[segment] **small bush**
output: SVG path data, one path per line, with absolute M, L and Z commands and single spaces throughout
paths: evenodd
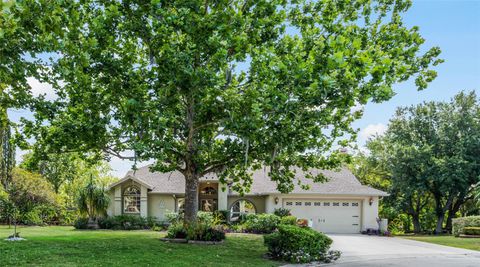
M 203 223 L 195 223 L 197 224 L 190 225 L 187 229 L 187 240 L 208 241 L 220 241 L 225 239 L 225 233 L 219 228 Z
M 290 210 L 285 208 L 277 208 L 274 210 L 274 214 L 280 217 L 284 217 L 289 216 L 291 215 Z
M 173 238 L 171 239 L 178 238 L 186 238 L 187 236 L 187 231 L 184 226 L 184 225 L 179 223 L 177 224 L 172 224 L 168 227 L 167 234 L 167 238 Z
M 480 227 L 465 227 L 463 232 L 464 232 L 465 235 L 480 235 Z
M 88 218 L 79 218 L 75 221 L 74 226 L 74 228 L 77 229 L 88 229 Z
M 281 218 L 280 224 L 287 225 L 296 225 L 297 219 L 295 216 L 285 216 Z
M 457 218 L 453 219 L 452 225 L 453 225 L 452 233 L 456 236 L 458 237 L 459 235 L 464 233 L 464 228 L 467 227 L 480 227 L 480 216 L 468 216 L 470 217 L 465 217 Z
M 212 212 L 197 211 L 197 218 L 198 222 L 209 225 L 212 225 L 214 220 L 214 216 Z
M 310 228 L 303 228 L 291 225 L 280 225 L 278 228 L 278 232 L 264 236 L 264 242 L 268 249 L 269 254 L 272 258 L 297 263 L 305 263 L 315 261 L 330 261 L 338 259 L 340 253 L 336 252 L 329 253 L 328 250 L 332 242 L 330 238 L 325 235 Z
M 120 216 L 115 216 L 104 218 L 98 220 L 99 227 L 102 229 L 123 230 L 137 230 L 146 229 L 150 228 L 147 222 L 146 218 L 140 216 L 130 215 L 118 215 Z
M 256 233 L 272 233 L 277 228 L 280 223 L 280 219 L 281 218 L 276 215 L 272 214 L 261 214 L 253 216 L 255 214 L 249 214 L 244 225 L 247 232 Z
M 227 210 L 219 210 L 214 212 L 214 224 L 216 224 L 215 221 L 217 221 L 220 223 L 218 224 L 223 224 L 228 223 L 230 214 L 231 213 Z
M 189 240 L 204 241 L 220 241 L 225 239 L 225 234 L 221 227 L 216 227 L 203 223 L 196 223 L 186 227 L 182 224 L 174 224 L 170 225 L 167 231 L 167 238 L 185 238 Z
M 170 224 L 175 224 L 179 223 L 183 221 L 183 214 L 175 212 L 170 212 L 165 214 L 166 221 Z

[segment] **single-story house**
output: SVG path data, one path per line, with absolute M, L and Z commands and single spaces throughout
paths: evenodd
M 322 183 L 315 183 L 310 179 L 306 178 L 302 171 L 297 171 L 296 178 L 304 184 L 310 185 L 310 190 L 305 190 L 297 185 L 290 194 L 283 194 L 277 191 L 275 182 L 271 181 L 268 175 L 269 169 L 265 167 L 253 173 L 253 182 L 249 193 L 242 196 L 220 183 L 217 176 L 213 174 L 206 175 L 200 179 L 198 196 L 199 200 L 199 210 L 207 211 L 222 210 L 229 210 L 232 221 L 242 213 L 273 213 L 275 209 L 281 207 L 289 209 L 294 216 L 312 221 L 313 228 L 326 233 L 357 233 L 368 228 L 378 229 L 377 221 L 379 200 L 388 193 L 360 184 L 359 180 L 345 167 L 338 171 L 322 170 L 312 170 L 313 174 L 321 172 L 328 178 L 328 182 Z M 109 188 L 112 201 L 108 210 L 108 215 L 134 214 L 142 216 L 152 216 L 164 221 L 166 213 L 182 211 L 184 203 L 185 179 L 179 171 L 164 173 L 150 171 L 149 166 L 145 166 L 134 171 L 129 171 L 124 178 L 113 184 Z

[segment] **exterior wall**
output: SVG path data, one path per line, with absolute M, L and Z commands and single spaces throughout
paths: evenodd
M 226 210 L 229 208 L 228 199 L 228 190 L 226 185 L 219 183 L 218 186 L 218 197 L 217 195 L 218 210 Z M 225 190 L 221 190 L 224 188 L 225 188 Z
M 370 207 L 369 200 L 370 202 L 370 197 L 365 197 L 363 201 L 362 210 L 362 230 L 366 230 L 368 228 L 378 229 L 378 224 L 376 220 L 378 216 L 378 210 L 379 198 L 377 197 L 371 197 L 373 201 L 371 206 Z
M 108 192 L 108 196 L 110 200 L 110 202 L 109 206 L 107 210 L 107 215 L 109 216 L 113 216 L 115 213 L 115 191 L 113 190 L 111 190 Z
M 255 205 L 256 211 L 258 213 L 266 213 L 266 207 L 265 209 L 266 200 L 266 196 L 246 196 L 242 197 L 238 196 L 229 196 L 228 199 L 228 210 L 230 210 L 232 204 L 236 201 L 240 199 L 246 199 L 250 201 Z
M 162 221 L 166 219 L 165 216 L 166 213 L 175 212 L 175 207 L 176 203 L 175 199 L 173 195 L 167 194 L 148 194 L 148 216 L 156 217 L 158 220 Z

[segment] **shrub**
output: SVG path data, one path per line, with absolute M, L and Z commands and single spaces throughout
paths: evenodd
M 452 223 L 453 227 L 452 233 L 456 236 L 460 236 L 459 235 L 464 233 L 464 228 L 467 227 L 480 227 L 480 216 L 471 216 L 467 217 L 455 218 Z
M 225 239 L 225 234 L 221 227 L 215 227 L 204 223 L 200 223 L 193 224 L 186 227 L 182 224 L 174 224 L 170 225 L 167 231 L 167 238 L 185 238 L 189 240 L 204 241 L 220 241 Z
M 74 226 L 74 228 L 77 229 L 88 229 L 88 218 L 79 218 L 75 221 Z
M 465 227 L 463 232 L 464 232 L 465 235 L 480 235 L 480 227 Z
M 214 216 L 212 212 L 197 211 L 197 218 L 198 222 L 203 223 L 208 225 L 212 225 L 214 220 Z
M 289 216 L 291 215 L 290 210 L 285 208 L 277 208 L 274 210 L 274 214 L 280 217 L 284 217 Z
M 203 223 L 197 223 L 195 224 L 189 225 L 187 229 L 187 239 L 191 240 L 206 241 L 220 241 L 225 239 L 225 233 L 219 228 Z
M 247 217 L 245 224 L 244 224 L 246 231 L 254 233 L 272 233 L 277 228 L 280 223 L 280 219 L 281 218 L 276 215 L 272 214 L 261 214 L 253 216 L 255 214 L 249 214 Z
M 327 253 L 332 241 L 330 238 L 325 235 L 310 228 L 303 228 L 292 225 L 279 225 L 278 232 L 264 236 L 264 242 L 268 249 L 269 254 L 272 258 L 297 263 L 304 263 L 314 261 L 331 261 L 337 259 L 338 252 Z
M 182 220 L 183 222 L 183 214 L 182 214 L 175 212 L 170 212 L 165 214 L 166 221 L 170 224 L 176 224 L 181 222 Z
M 157 218 L 153 216 L 150 216 L 146 217 L 146 227 L 147 227 L 151 229 L 152 229 L 157 226 L 163 224 L 159 223 L 159 222 Z
M 171 224 L 168 228 L 167 233 L 167 238 L 186 238 L 187 236 L 187 231 L 184 226 L 183 224 L 179 223 L 175 224 Z
M 287 225 L 296 225 L 297 219 L 295 216 L 285 216 L 281 218 L 280 224 Z
M 215 220 L 216 221 L 218 221 L 220 225 L 228 222 L 230 213 L 228 210 L 219 210 L 214 212 L 214 224 L 216 224 Z
M 120 216 L 115 216 L 104 218 L 98 220 L 99 226 L 101 229 L 124 230 L 136 230 L 145 229 L 149 228 L 147 221 L 144 217 L 131 215 L 118 215 Z

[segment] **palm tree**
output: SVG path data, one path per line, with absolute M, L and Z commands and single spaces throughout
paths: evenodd
M 78 207 L 80 212 L 88 216 L 88 228 L 97 229 L 99 228 L 98 223 L 98 217 L 104 216 L 108 207 L 109 203 L 109 198 L 105 189 L 98 186 L 93 182 L 93 178 L 91 178 L 89 183 L 80 191 L 79 196 L 77 200 Z

